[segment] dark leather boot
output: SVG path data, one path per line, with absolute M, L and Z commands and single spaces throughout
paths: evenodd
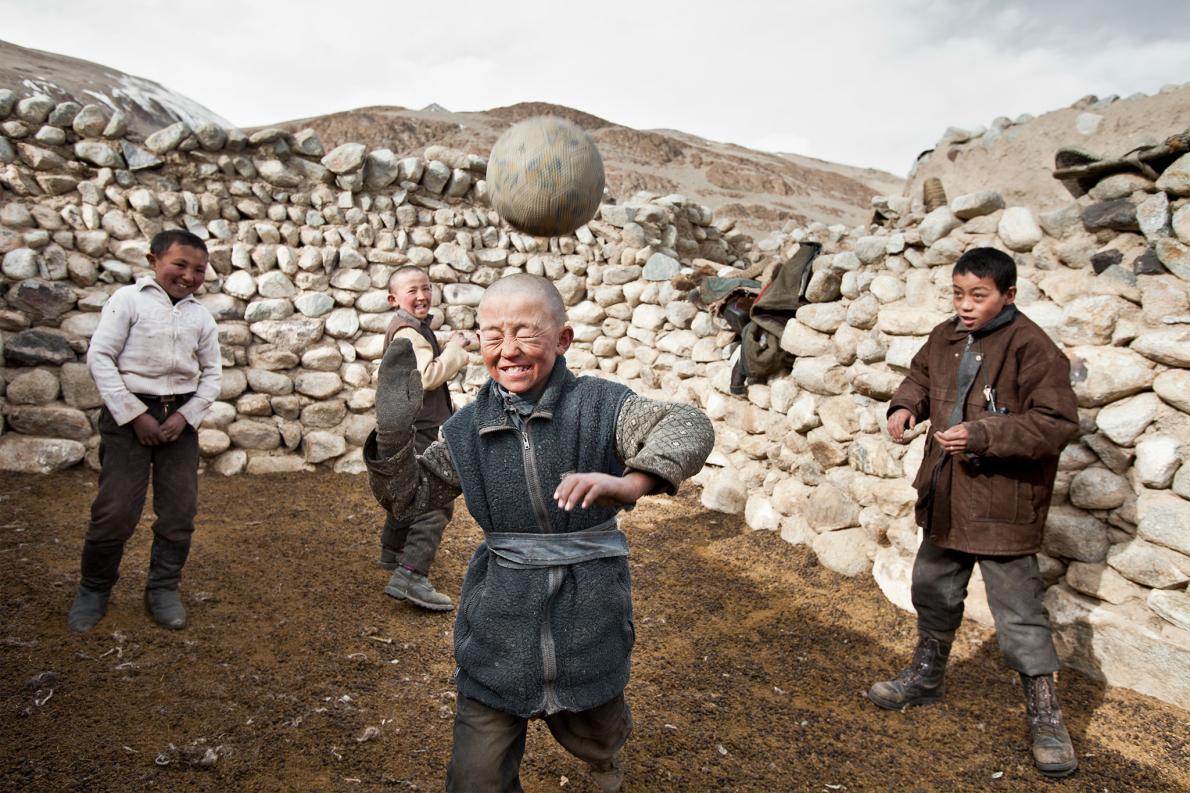
M 951 644 L 920 635 L 911 663 L 901 670 L 894 679 L 873 684 L 868 693 L 869 699 L 880 707 L 895 710 L 903 710 L 909 707 L 934 703 L 942 699 L 945 690 L 944 675 Z
M 174 543 L 155 536 L 152 547 L 149 573 L 144 598 L 145 608 L 155 622 L 168 629 L 177 630 L 186 626 L 186 612 L 178 593 L 181 572 L 188 555 L 190 544 L 189 540 Z
M 1052 674 L 1032 677 L 1022 673 L 1021 678 L 1025 693 L 1027 717 L 1032 737 L 1032 749 L 1035 765 L 1045 777 L 1064 777 L 1074 772 L 1079 764 L 1068 732 L 1063 722 Z
M 91 630 L 104 616 L 112 587 L 116 583 L 124 545 L 98 545 L 85 541 L 80 564 L 80 585 L 68 615 L 68 625 L 71 631 L 82 633 Z

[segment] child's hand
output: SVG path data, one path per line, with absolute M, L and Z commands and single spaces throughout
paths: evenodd
M 181 413 L 175 412 L 167 417 L 165 421 L 161 423 L 160 428 L 163 442 L 171 442 L 180 437 L 186 427 L 187 423 L 186 419 Z
M 959 424 L 948 429 L 938 432 L 934 436 L 935 442 L 939 443 L 944 452 L 951 455 L 959 454 L 966 450 L 969 440 L 969 432 L 965 424 Z
M 637 471 L 632 471 L 620 477 L 599 473 L 580 473 L 570 474 L 563 478 L 554 495 L 559 507 L 566 511 L 570 511 L 576 506 L 586 509 L 594 505 L 605 506 L 633 504 L 652 489 L 656 481 L 652 475 Z
M 889 417 L 887 426 L 889 434 L 893 440 L 899 443 L 903 441 L 904 433 L 907 426 L 910 429 L 915 428 L 917 423 L 916 419 L 908 409 L 902 408 L 897 410 Z
M 467 335 L 461 331 L 454 331 L 448 339 L 447 344 L 455 344 L 464 349 L 468 349 L 470 342 Z
M 160 425 L 154 417 L 147 412 L 137 416 L 132 423 L 132 427 L 140 444 L 148 446 L 154 446 L 165 442 Z

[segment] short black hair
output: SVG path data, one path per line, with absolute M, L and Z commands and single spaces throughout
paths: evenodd
M 150 243 L 150 252 L 154 257 L 159 258 L 175 244 L 200 250 L 206 253 L 208 252 L 205 242 L 198 236 L 188 231 L 179 229 L 172 229 L 159 232 L 153 237 Z
M 980 247 L 968 251 L 961 256 L 954 265 L 952 275 L 968 273 L 980 278 L 992 278 L 999 292 L 1005 293 L 1017 283 L 1017 269 L 1013 257 L 999 250 L 989 247 Z

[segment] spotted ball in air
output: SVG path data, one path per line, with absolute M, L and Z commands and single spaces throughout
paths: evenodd
M 488 160 L 487 181 L 491 204 L 505 221 L 518 230 L 534 236 L 547 237 L 568 235 L 593 218 L 602 199 L 605 182 L 603 163 L 597 147 L 585 131 L 567 120 L 551 116 L 540 116 L 519 122 L 504 132 L 495 143 Z

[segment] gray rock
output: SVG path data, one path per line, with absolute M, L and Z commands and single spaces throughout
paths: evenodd
M 299 153 L 307 156 L 320 158 L 324 156 L 325 152 L 322 144 L 316 132 L 310 128 L 306 128 L 294 133 L 293 138 L 294 149 Z
M 1158 192 L 1148 197 L 1136 207 L 1136 218 L 1140 230 L 1148 240 L 1152 241 L 1169 236 L 1171 229 L 1171 219 L 1169 201 L 1166 193 Z
M 325 431 L 314 431 L 305 434 L 302 441 L 303 456 L 308 463 L 315 464 L 338 457 L 346 452 L 346 442 L 343 436 Z
M 16 114 L 19 119 L 29 124 L 40 125 L 46 121 L 56 105 L 55 101 L 46 95 L 36 94 L 17 101 Z
M 34 278 L 38 275 L 40 258 L 39 254 L 31 248 L 17 248 L 6 253 L 0 266 L 5 277 L 14 281 L 21 281 Z
M 440 161 L 434 160 L 426 164 L 421 183 L 428 192 L 435 194 L 441 194 L 452 175 L 452 171 L 450 167 Z
M 339 175 L 351 173 L 359 169 L 363 165 L 366 148 L 363 143 L 345 143 L 332 150 L 321 159 L 321 164 L 334 174 Z
M 326 317 L 325 326 L 326 334 L 334 338 L 348 339 L 353 337 L 359 330 L 359 320 L 357 312 L 351 308 L 341 308 L 333 311 Z
M 338 374 L 331 372 L 312 371 L 314 372 L 301 372 L 294 379 L 294 388 L 299 393 L 317 399 L 327 399 L 342 390 L 343 384 Z
M 1086 468 L 1075 475 L 1070 483 L 1069 500 L 1074 506 L 1089 510 L 1110 510 L 1121 506 L 1132 493 L 1125 478 L 1108 470 L 1100 468 Z
M 278 347 L 298 354 L 323 337 L 323 323 L 321 319 L 292 317 L 284 320 L 269 320 L 252 323 L 250 327 L 252 333 Z
M 158 168 L 165 162 L 149 151 L 126 140 L 120 139 L 120 145 L 123 156 L 129 170 L 134 171 Z
M 77 441 L 85 441 L 92 435 L 92 427 L 85 414 L 80 410 L 63 405 L 18 405 L 10 408 L 7 413 L 7 421 L 12 429 L 23 434 L 45 437 L 65 438 Z
M 991 190 L 984 190 L 958 196 L 950 202 L 950 208 L 955 217 L 961 220 L 967 220 L 994 212 L 1005 207 L 1004 199 L 999 192 Z
M 191 133 L 187 125 L 180 121 L 152 133 L 145 140 L 145 147 L 154 154 L 161 155 L 176 149 Z
M 668 281 L 680 274 L 681 266 L 676 259 L 658 252 L 651 255 L 644 266 L 642 274 L 645 281 Z
M 1137 536 L 1176 551 L 1190 557 L 1190 501 L 1173 494 L 1160 492 L 1145 492 L 1138 498 L 1137 507 L 1138 521 Z
M 1138 538 L 1127 542 L 1113 546 L 1107 554 L 1107 563 L 1125 578 L 1148 587 L 1163 589 L 1181 586 L 1190 580 L 1190 574 L 1180 568 L 1179 559 L 1186 560 L 1185 556 L 1142 539 Z
M 397 179 L 399 172 L 399 160 L 390 149 L 376 149 L 367 154 L 364 163 L 364 178 L 366 187 L 373 190 L 385 188 Z
M 1147 604 L 1152 611 L 1160 617 L 1176 627 L 1186 631 L 1190 631 L 1190 593 L 1183 591 L 1151 590 L 1147 598 Z
M 210 122 L 205 122 L 198 125 L 193 132 L 195 136 L 202 148 L 208 151 L 217 151 L 221 150 L 226 146 L 228 138 L 227 133 L 222 127 Z
M 1103 230 L 1126 231 L 1140 231 L 1136 207 L 1127 199 L 1115 199 L 1117 200 L 1096 203 L 1084 208 L 1082 215 L 1082 221 L 1085 228 L 1092 232 Z
M 1081 406 L 1090 407 L 1105 405 L 1149 388 L 1155 376 L 1153 364 L 1140 355 L 1128 349 L 1084 346 L 1074 348 L 1072 352 L 1078 360 L 1072 362 L 1072 377 L 1074 390 Z
M 1110 603 L 1117 604 L 1130 600 L 1143 598 L 1148 591 L 1126 579 L 1111 567 L 1101 563 L 1090 564 L 1074 561 L 1066 568 L 1065 583 L 1075 590 Z
M 1052 506 L 1048 515 L 1043 535 L 1043 547 L 1046 553 L 1054 557 L 1093 563 L 1103 561 L 1107 554 L 1109 543 L 1106 524 L 1089 514 L 1068 506 Z
M 40 474 L 51 473 L 69 468 L 82 460 L 86 452 L 86 447 L 78 441 L 64 439 L 22 436 L 14 433 L 6 433 L 0 436 L 0 470 Z
M 78 141 L 74 146 L 75 156 L 79 159 L 93 164 L 99 167 L 118 168 L 125 168 L 124 159 L 118 151 L 106 142 L 90 140 Z
M 1097 428 L 1116 444 L 1123 446 L 1131 446 L 1140 435 L 1156 417 L 1161 401 L 1155 393 L 1143 393 L 1136 396 L 1113 403 L 1102 409 L 1096 418 Z
M 289 169 L 282 161 L 275 159 L 259 160 L 254 163 L 260 177 L 270 184 L 278 187 L 289 188 L 298 187 L 301 183 L 301 176 Z
M 234 445 L 243 449 L 264 450 L 277 449 L 281 444 L 281 436 L 276 426 L 262 421 L 248 420 L 240 420 L 231 424 L 227 429 L 227 433 Z
M 1190 154 L 1183 154 L 1175 162 L 1168 166 L 1158 179 L 1155 185 L 1158 189 L 1176 196 L 1190 196 Z
M 334 301 L 330 296 L 320 292 L 306 292 L 295 298 L 293 302 L 296 309 L 306 317 L 320 317 L 330 312 L 334 307 Z
M 449 198 L 460 198 L 466 195 L 472 184 L 472 177 L 471 173 L 462 169 L 456 168 L 453 169 L 449 180 L 443 191 L 445 196 Z
M 1092 135 L 1098 130 L 1103 120 L 1103 116 L 1095 113 L 1083 112 L 1078 115 L 1075 120 L 1075 128 L 1080 134 L 1087 135 Z
M 102 136 L 106 138 L 121 138 L 126 134 L 128 126 L 128 119 L 125 113 L 120 110 L 115 110 L 112 114 L 108 122 L 103 131 Z
M 35 323 L 45 320 L 55 320 L 75 307 L 77 296 L 73 287 L 63 282 L 49 282 L 38 279 L 27 279 L 18 283 L 9 290 L 6 297 L 10 306 L 29 314 Z
M 1154 392 L 1165 402 L 1183 412 L 1190 414 L 1190 371 L 1182 370 L 1169 370 L 1157 375 L 1153 383 Z
M 1190 368 L 1190 328 L 1177 328 L 1179 329 L 1163 330 L 1142 334 L 1134 340 L 1130 348 L 1156 362 L 1179 368 Z
M 10 89 L 0 89 L 0 120 L 7 118 L 11 114 L 15 107 L 18 100 L 17 95 Z
M 5 395 L 9 403 L 16 405 L 38 405 L 52 402 L 57 399 L 59 388 L 59 381 L 52 371 L 45 369 L 34 369 L 14 376 L 8 384 Z
M 249 368 L 246 373 L 248 384 L 256 393 L 277 396 L 286 395 L 292 393 L 294 389 L 294 383 L 289 377 L 282 373 L 260 368 Z
M 294 314 L 294 307 L 288 299 L 263 299 L 252 301 L 246 306 L 244 317 L 247 322 L 252 323 L 267 321 L 285 320 Z
M 69 362 L 62 365 L 60 372 L 61 387 L 64 401 L 71 407 L 86 410 L 97 408 L 103 405 L 102 398 L 90 374 L 87 364 Z M 11 386 L 9 392 L 11 396 Z

